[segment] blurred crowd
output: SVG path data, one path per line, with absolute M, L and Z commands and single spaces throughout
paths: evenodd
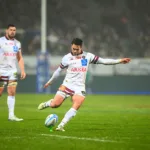
M 72 38 L 77 37 L 82 38 L 84 42 L 84 49 L 88 51 L 103 57 L 119 57 L 123 56 L 130 57 L 150 57 L 150 11 L 148 7 L 150 4 L 149 0 L 92 0 L 85 1 L 77 0 L 76 1 L 70 0 L 47 0 L 47 49 L 51 55 L 63 55 L 70 51 L 70 45 Z M 0 0 L 1 4 L 0 7 L 3 13 L 0 14 L 1 18 L 0 27 L 5 28 L 8 23 L 12 23 L 16 24 L 17 28 L 25 30 L 23 33 L 18 31 L 17 37 L 21 40 L 22 44 L 23 53 L 27 55 L 34 55 L 40 50 L 41 44 L 40 28 L 41 24 L 40 12 L 41 2 L 40 0 L 27 0 L 25 1 L 13 0 L 12 3 L 5 1 Z

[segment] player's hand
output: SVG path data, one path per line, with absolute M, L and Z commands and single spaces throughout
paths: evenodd
M 129 58 L 123 58 L 122 60 L 121 58 L 121 63 L 125 64 L 130 62 L 132 60 Z
M 20 79 L 22 80 L 25 79 L 26 75 L 27 74 L 23 71 L 21 71 L 21 75 Z
M 48 82 L 44 85 L 44 88 L 46 88 L 52 84 Z

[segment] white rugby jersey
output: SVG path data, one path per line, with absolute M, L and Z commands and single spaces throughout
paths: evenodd
M 63 83 L 64 85 L 69 84 L 79 86 L 84 86 L 86 77 L 86 74 L 88 70 L 89 63 L 91 63 L 94 58 L 94 57 L 95 56 L 90 53 L 83 52 L 82 54 L 78 56 L 74 56 L 70 53 L 64 56 L 60 65 L 61 70 L 62 69 L 67 68 L 66 76 Z
M 86 74 L 88 70 L 89 64 L 100 64 L 109 65 L 113 65 L 121 63 L 121 59 L 106 59 L 98 57 L 91 53 L 82 51 L 84 52 L 82 54 L 78 56 L 74 56 L 70 53 L 69 53 L 63 57 L 62 61 L 60 65 L 57 69 L 53 74 L 52 76 L 47 83 L 51 83 L 59 76 L 61 71 L 66 68 L 67 70 L 65 78 L 62 85 L 63 85 L 72 90 L 77 90 L 75 91 L 82 89 L 81 91 L 85 91 L 85 86 Z
M 21 44 L 18 40 L 14 39 L 15 40 L 9 40 L 7 37 L 3 36 L 5 37 L 1 37 L 0 40 L 0 70 L 6 70 L 6 71 L 10 69 L 16 69 L 16 66 L 17 54 L 21 49 Z
M 82 54 L 78 56 L 74 56 L 70 53 L 64 56 L 60 65 L 61 70 L 62 69 L 67 68 L 66 76 L 64 80 L 63 85 L 78 86 L 85 86 L 86 75 L 88 70 L 89 64 L 110 64 L 115 64 L 120 63 L 120 60 L 108 59 L 99 58 L 99 57 L 94 55 L 94 54 L 82 51 L 84 52 Z

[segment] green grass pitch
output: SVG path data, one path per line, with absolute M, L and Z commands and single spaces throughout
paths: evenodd
M 37 106 L 42 102 L 52 98 L 54 95 L 22 94 L 18 94 L 16 97 L 16 116 L 24 118 L 24 122 L 9 122 L 7 119 L 7 96 L 5 93 L 0 99 L 0 150 L 9 150 L 13 149 L 18 150 L 43 150 L 47 149 L 52 150 L 115 150 L 146 150 L 150 149 L 150 96 L 119 96 L 107 95 L 109 96 L 101 95 L 89 95 L 75 117 L 69 122 L 65 128 L 67 130 L 64 132 L 60 132 L 56 131 L 52 132 L 49 132 L 49 129 L 44 126 L 45 119 L 49 114 L 54 113 L 58 115 L 60 122 L 64 115 L 67 110 L 71 107 L 71 102 L 69 98 L 63 103 L 61 107 L 54 109 L 48 108 L 41 111 L 37 110 Z

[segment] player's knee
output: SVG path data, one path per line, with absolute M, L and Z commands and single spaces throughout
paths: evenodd
M 8 92 L 8 96 L 15 96 L 16 93 L 12 92 Z
M 18 83 L 15 81 L 8 83 L 8 87 L 16 87 Z
M 17 82 L 15 81 L 11 81 L 13 82 L 8 83 L 7 87 L 7 91 L 9 96 L 15 96 L 16 92 L 16 90 Z
M 7 91 L 9 96 L 15 96 L 16 92 L 14 89 L 9 90 Z

